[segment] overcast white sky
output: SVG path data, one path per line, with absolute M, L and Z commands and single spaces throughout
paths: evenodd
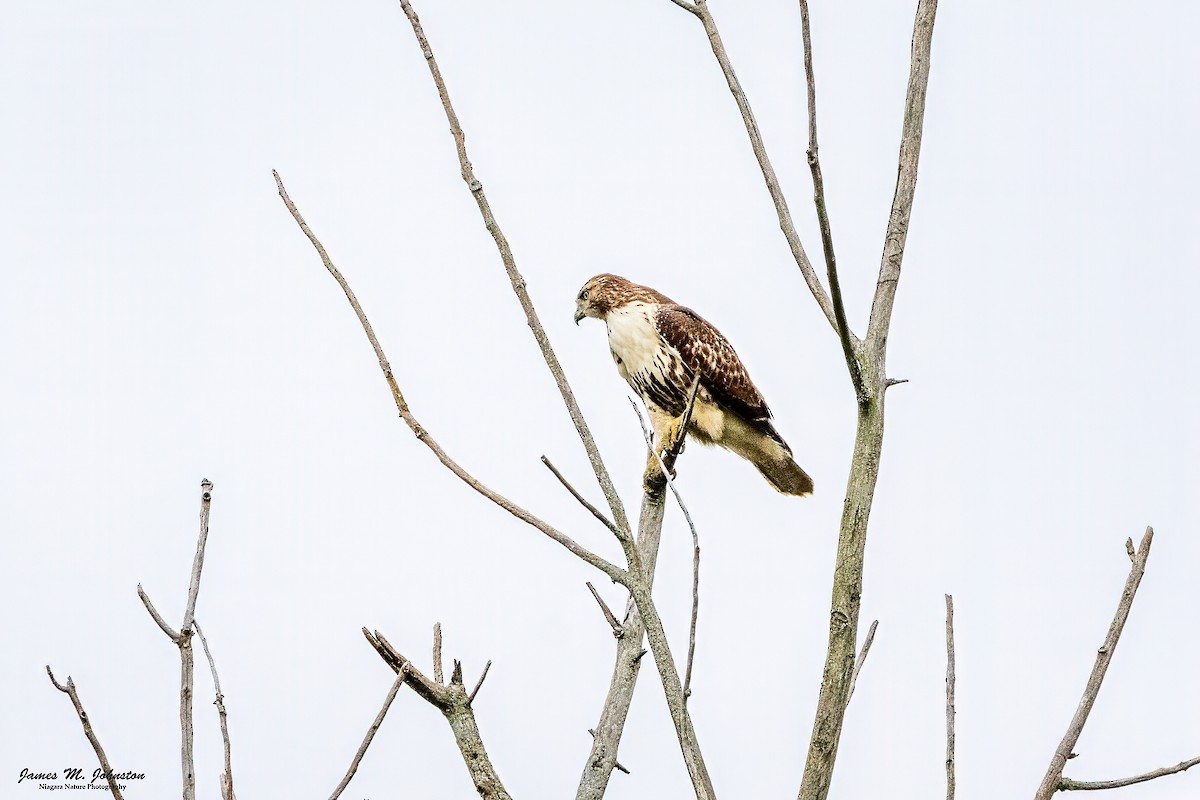
M 183 612 L 202 477 L 217 484 L 198 616 L 215 650 L 228 706 L 239 798 L 324 797 L 335 787 L 393 679 L 358 631 L 375 627 L 425 669 L 435 620 L 470 678 L 495 661 L 476 708 L 486 743 L 511 793 L 527 799 L 572 797 L 611 671 L 612 637 L 583 585 L 595 572 L 463 487 L 403 427 L 351 310 L 274 193 L 273 167 L 364 302 L 417 417 L 475 475 L 614 560 L 619 548 L 538 463 L 544 452 L 597 501 L 585 459 L 465 186 L 424 61 L 396 2 L 9 2 L 0 32 L 0 205 L 6 288 L 0 295 L 0 505 L 3 509 L 0 795 L 28 800 L 45 795 L 17 773 L 95 764 L 67 700 L 45 680 L 44 663 L 74 678 L 114 767 L 145 772 L 130 800 L 178 793 L 178 656 L 136 599 L 139 580 L 174 626 Z M 1198 423 L 1194 328 L 1200 171 L 1200 11 L 1185 3 L 943 2 L 937 22 L 920 184 L 891 337 L 890 374 L 911 382 L 894 390 L 865 573 L 864 624 L 878 617 L 879 633 L 848 713 L 834 797 L 937 797 L 943 790 L 943 592 L 957 599 L 959 796 L 1000 800 L 1031 795 L 1073 711 L 1129 569 L 1122 542 L 1155 525 L 1154 552 L 1123 640 L 1068 775 L 1081 779 L 1117 778 L 1200 755 Z M 418 5 L 467 132 L 472 159 L 628 505 L 636 505 L 643 451 L 599 324 L 571 325 L 573 293 L 594 272 L 617 271 L 699 310 L 735 342 L 818 492 L 806 501 L 776 495 L 749 466 L 723 452 L 690 447 L 678 473 L 705 548 L 693 714 L 718 793 L 724 798 L 791 798 L 798 788 L 823 658 L 836 530 L 853 434 L 853 401 L 837 344 L 790 259 L 736 111 L 697 21 L 667 1 L 446 3 Z M 863 331 L 891 196 L 914 1 L 813 4 L 823 166 L 851 323 Z M 810 205 L 798 11 L 792 0 L 734 3 L 712 4 L 811 253 L 820 251 Z M 404 690 L 345 798 L 463 798 L 473 792 L 442 716 Z M 640 683 L 610 798 L 686 797 L 690 788 L 652 666 Z M 680 514 L 670 510 L 656 593 L 679 652 L 686 642 L 691 545 Z M 217 797 L 219 737 L 206 667 L 196 671 L 199 792 Z M 1175 800 L 1200 796 L 1200 776 L 1188 773 L 1120 791 L 1125 800 Z

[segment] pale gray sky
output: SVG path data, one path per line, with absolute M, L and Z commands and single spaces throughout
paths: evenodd
M 200 478 L 216 482 L 208 560 L 197 612 L 217 656 L 229 711 L 239 798 L 326 797 L 338 781 L 393 679 L 358 631 L 375 627 L 424 668 L 435 620 L 470 678 L 495 661 L 476 708 L 489 751 L 514 796 L 556 799 L 573 795 L 611 669 L 612 637 L 583 585 L 595 572 L 457 483 L 403 427 L 349 307 L 274 193 L 274 167 L 371 314 L 414 411 L 445 447 L 480 478 L 615 560 L 612 538 L 565 495 L 537 460 L 545 452 L 595 500 L 586 462 L 458 170 L 446 121 L 398 3 L 217 3 L 10 2 L 0 34 L 0 196 L 7 288 L 0 296 L 2 575 L 0 795 L 28 800 L 43 795 L 16 774 L 94 763 L 68 701 L 49 686 L 42 665 L 73 676 L 114 766 L 147 773 L 129 800 L 178 793 L 178 654 L 140 608 L 139 580 L 175 626 L 187 592 Z M 1193 331 L 1200 173 L 1200 11 L 1183 3 L 943 3 L 937 22 L 920 183 L 889 349 L 891 374 L 911 382 L 894 390 L 865 573 L 864 617 L 881 628 L 847 717 L 834 797 L 934 797 L 943 791 L 943 592 L 957 598 L 959 795 L 998 800 L 1031 795 L 1073 710 L 1129 569 L 1122 542 L 1154 524 L 1155 550 L 1119 651 L 1068 774 L 1079 779 L 1117 778 L 1200 755 L 1197 463 L 1200 430 Z M 643 446 L 598 324 L 571 325 L 573 294 L 591 274 L 611 270 L 660 289 L 718 324 L 742 354 L 818 492 L 807 501 L 779 496 L 731 454 L 690 447 L 678 471 L 705 550 L 693 713 L 718 793 L 735 799 L 795 796 L 824 657 L 830 571 L 853 430 L 852 399 L 839 349 L 789 257 L 738 116 L 697 21 L 669 2 L 449 2 L 418 5 L 461 116 L 475 166 L 628 505 L 636 505 Z M 914 2 L 813 4 L 823 163 L 851 325 L 863 331 L 892 189 Z M 810 253 L 820 252 L 809 195 L 798 11 L 793 2 L 713 3 L 732 58 L 752 102 Z M 462 798 L 473 791 L 441 716 L 404 690 L 345 798 Z M 610 798 L 685 797 L 690 790 L 653 667 L 644 672 L 620 756 L 635 774 L 614 776 Z M 679 653 L 686 643 L 691 548 L 681 516 L 670 511 L 656 592 Z M 215 798 L 220 744 L 206 668 L 196 672 L 200 794 Z M 1176 800 L 1200 795 L 1200 776 L 1187 774 L 1120 791 L 1123 800 Z

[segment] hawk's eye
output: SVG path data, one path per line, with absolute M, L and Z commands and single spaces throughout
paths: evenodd
M 581 301 L 587 301 L 589 293 L 587 289 L 585 289 L 580 292 L 578 299 Z

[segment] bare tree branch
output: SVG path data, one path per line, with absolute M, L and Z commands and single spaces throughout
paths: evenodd
M 599 569 L 615 581 L 624 584 L 626 580 L 626 572 L 586 549 L 555 528 L 483 484 L 451 458 L 412 414 L 396 380 L 389 362 L 366 315 L 345 278 L 333 264 L 324 248 L 289 197 L 278 172 L 273 172 L 279 193 L 285 205 L 303 232 L 317 251 L 324 265 L 341 287 L 360 322 L 374 350 L 401 417 L 418 439 L 430 449 L 442 464 L 471 488 L 514 516 L 537 529 L 585 562 Z
M 433 668 L 435 681 L 440 684 L 444 681 L 443 672 L 442 647 L 442 632 L 440 623 L 435 623 L 434 630 L 433 659 Z
M 1172 767 L 1161 768 L 1144 774 L 1126 778 L 1095 782 L 1077 781 L 1064 777 L 1058 785 L 1057 790 L 1062 791 L 1090 790 L 1101 790 L 1119 788 L 1151 780 L 1168 775 L 1179 773 L 1200 764 L 1200 757 L 1182 762 Z
M 914 195 L 937 0 L 919 0 L 914 25 L 911 54 L 912 61 L 903 118 L 897 188 L 893 203 L 879 279 L 866 339 L 858 348 L 869 402 L 858 404 L 858 423 L 840 529 L 832 586 L 829 639 L 814 723 L 799 794 L 800 800 L 825 800 L 829 793 L 848 700 L 861 603 L 867 529 L 878 475 L 884 433 L 884 389 L 886 385 L 886 345 L 891 313 Z
M 920 152 L 922 141 L 926 96 L 929 77 L 932 36 L 938 0 L 919 0 L 912 41 L 910 73 L 904 111 L 896 186 L 885 238 L 883 254 L 866 337 L 869 347 L 883 363 L 896 290 L 900 274 L 915 193 Z
M 221 783 L 222 795 L 222 800 L 234 800 L 232 771 L 231 766 L 231 749 L 227 719 L 227 714 L 215 662 L 198 621 L 193 620 L 196 633 L 199 638 L 209 664 L 215 691 L 215 703 L 218 713 L 223 742 L 224 760 L 224 771 Z
M 698 617 L 700 549 L 697 532 L 692 518 L 687 508 L 664 460 L 657 450 L 645 421 L 635 401 L 629 397 L 630 402 L 637 417 L 650 455 L 657 463 L 684 516 L 691 533 L 694 547 L 693 566 L 692 607 L 691 611 L 689 644 L 683 691 L 685 702 L 691 693 L 690 686 L 694 659 L 696 630 Z M 682 446 L 686 433 L 687 425 L 701 378 L 698 374 L 693 383 L 685 413 L 678 425 L 678 434 L 675 442 L 668 444 L 667 451 L 678 453 Z
M 91 725 L 90 720 L 79 698 L 73 679 L 69 675 L 66 685 L 60 684 L 55 677 L 49 665 L 46 665 L 46 671 L 54 687 L 69 696 L 82 725 L 85 735 L 91 744 L 101 766 L 102 771 L 107 780 L 110 791 L 116 800 L 124 800 L 116 781 L 115 774 L 99 741 Z
M 483 684 L 492 664 L 492 660 L 488 660 L 475 686 L 470 693 L 467 701 L 469 706 L 472 703 Z
M 817 140 L 816 103 L 815 78 L 813 69 L 808 0 L 799 0 L 802 25 L 802 35 L 807 94 L 809 126 L 809 141 L 807 156 L 814 188 L 814 200 L 820 231 L 837 331 L 856 396 L 860 405 L 867 401 L 868 395 L 855 347 L 855 339 L 848 325 L 840 283 L 827 208 Z
M 355 774 L 364 755 L 381 725 L 400 688 L 406 680 L 407 674 L 406 665 L 402 665 L 397 672 L 397 676 L 390 689 L 380 710 L 374 719 L 356 753 L 344 777 L 330 796 L 330 800 L 337 800 L 348 785 Z
M 170 627 L 156 609 L 142 587 L 140 582 L 137 587 L 138 594 L 151 617 L 165 634 L 174 642 L 178 643 L 180 637 L 178 632 Z
M 954 612 L 952 595 L 946 594 L 945 598 L 946 606 L 946 633 L 947 655 L 946 690 L 946 710 L 947 744 L 946 754 L 947 800 L 954 800 L 956 784 L 955 777 L 955 684 L 956 680 L 953 617 Z
M 1055 751 L 1045 776 L 1035 795 L 1035 800 L 1049 800 L 1059 788 L 1064 767 L 1077 742 L 1100 690 L 1107 669 L 1111 661 L 1145 570 L 1153 537 L 1153 529 L 1148 527 L 1138 547 L 1115 614 L 1102 644 L 1099 649 L 1081 700 L 1067 730 Z
M 576 500 L 609 530 L 620 539 L 623 533 L 601 512 L 578 492 L 545 455 L 542 455 L 541 461 Z
M 857 658 L 856 658 L 850 680 L 850 687 L 848 692 L 847 703 L 852 696 L 856 687 L 857 678 L 861 669 L 865 662 L 874 638 L 878 625 L 878 620 L 874 620 L 869 629 Z
M 465 136 L 453 107 L 441 72 L 416 13 L 409 0 L 400 0 L 401 6 L 410 23 L 439 94 L 455 143 L 461 169 L 461 175 L 475 199 L 487 229 L 494 239 L 510 282 L 524 312 L 529 326 L 560 392 L 576 430 L 583 443 L 597 480 L 608 502 L 615 522 L 628 539 L 632 541 L 631 527 L 623 506 L 568 382 L 530 299 L 524 279 L 518 270 L 509 244 L 492 212 L 481 183 L 476 177 L 465 146 Z
M 613 630 L 614 636 L 620 638 L 623 634 L 623 630 L 621 625 L 616 619 L 614 614 L 599 594 L 591 582 L 586 582 L 587 587 L 600 607 L 605 618 Z
M 835 332 L 839 329 L 832 303 L 823 286 L 805 251 L 795 227 L 781 186 L 767 153 L 750 105 L 732 66 L 722 41 L 717 25 L 705 0 L 697 0 L 693 13 L 701 20 L 712 50 L 741 113 L 751 146 L 765 181 L 770 196 L 774 205 L 780 226 L 796 263 L 811 293 Z
M 640 670 L 645 628 L 642 618 L 631 598 L 621 627 L 623 635 L 617 638 L 614 666 L 606 699 L 593 735 L 593 745 L 584 766 L 576 796 L 577 800 L 600 800 L 604 797 L 612 771 L 617 765 L 617 754 Z M 666 501 L 666 484 L 660 481 L 648 488 L 643 497 L 639 520 L 637 543 L 647 585 L 653 585 Z
M 430 680 L 394 649 L 378 631 L 372 633 L 363 627 L 363 634 L 382 659 L 398 674 L 407 673 L 407 684 L 422 698 L 438 709 L 447 719 L 478 795 L 485 800 L 511 800 L 492 764 L 480 735 L 468 694 L 462 684 L 461 664 L 456 661 L 450 684 L 446 685 Z

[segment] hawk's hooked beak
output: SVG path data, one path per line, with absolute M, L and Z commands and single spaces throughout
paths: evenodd
M 578 308 L 577 309 L 574 315 L 574 320 L 577 327 L 581 320 L 585 315 L 583 311 Z

